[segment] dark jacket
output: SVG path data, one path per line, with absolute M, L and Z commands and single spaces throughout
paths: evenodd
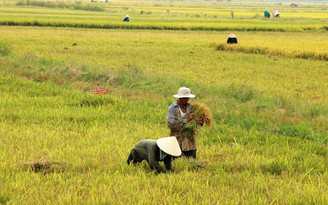
M 162 159 L 160 159 L 160 151 L 161 151 L 157 145 L 156 140 L 148 139 L 144 140 L 142 140 L 136 143 L 134 147 L 131 151 L 127 161 L 128 165 L 132 161 L 134 164 L 139 163 L 145 160 L 147 161 L 151 169 L 155 169 L 158 173 L 165 172 L 167 170 L 171 170 L 171 166 L 172 156 L 168 154 Z M 166 170 L 163 167 L 159 165 L 160 160 L 164 162 Z
M 237 38 L 228 38 L 227 41 L 228 44 L 237 44 L 238 43 Z

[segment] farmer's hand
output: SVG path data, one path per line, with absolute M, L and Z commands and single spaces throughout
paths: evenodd
M 196 122 L 196 125 L 203 126 L 204 122 L 203 121 L 198 119 Z
M 194 118 L 194 113 L 190 113 L 187 118 L 187 122 L 188 122 Z

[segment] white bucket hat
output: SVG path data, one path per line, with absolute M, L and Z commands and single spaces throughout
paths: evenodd
M 180 87 L 178 91 L 178 94 L 174 95 L 173 96 L 173 97 L 178 98 L 195 98 L 196 96 L 192 94 L 191 93 L 190 89 L 186 87 Z
M 160 138 L 157 140 L 157 144 L 160 149 L 166 153 L 172 156 L 180 156 L 182 153 L 178 142 L 175 136 L 171 136 L 169 137 Z

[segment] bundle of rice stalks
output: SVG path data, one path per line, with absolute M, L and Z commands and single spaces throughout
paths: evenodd
M 196 124 L 200 124 L 208 126 L 211 126 L 213 118 L 212 119 L 212 115 L 208 107 L 207 108 L 204 104 L 198 103 L 196 103 L 192 105 L 192 113 L 194 113 L 194 122 L 195 120 Z
M 183 130 L 187 137 L 188 136 L 190 138 L 194 137 L 200 127 L 204 125 L 209 126 L 211 126 L 213 118 L 212 119 L 212 115 L 208 107 L 207 108 L 204 104 L 198 103 L 196 103 L 192 105 L 192 109 L 191 113 L 195 114 L 194 115 L 194 118 L 186 124 Z
M 43 160 L 39 161 L 33 161 L 25 163 L 24 164 L 24 168 L 27 170 L 33 171 L 33 172 L 45 174 L 50 173 L 57 172 L 61 172 L 65 170 L 65 164 L 57 161 L 49 160 Z

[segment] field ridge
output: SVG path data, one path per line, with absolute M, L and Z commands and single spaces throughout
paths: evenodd
M 254 31 L 277 32 L 289 32 L 296 31 L 294 32 L 305 31 L 328 31 L 328 26 L 318 27 L 320 28 L 313 27 L 309 27 L 298 29 L 289 28 L 257 27 L 253 26 L 247 27 L 230 27 L 222 26 L 224 27 L 216 26 L 218 27 L 204 26 L 174 26 L 160 25 L 158 26 L 154 25 L 120 24 L 103 24 L 81 23 L 70 23 L 48 22 L 41 22 L 36 20 L 32 21 L 15 21 L 9 20 L 11 21 L 0 21 L 0 26 L 25 26 L 46 27 L 79 28 L 102 29 L 125 29 L 134 30 L 132 29 L 139 30 L 165 30 L 198 31 L 243 31 L 247 32 Z

